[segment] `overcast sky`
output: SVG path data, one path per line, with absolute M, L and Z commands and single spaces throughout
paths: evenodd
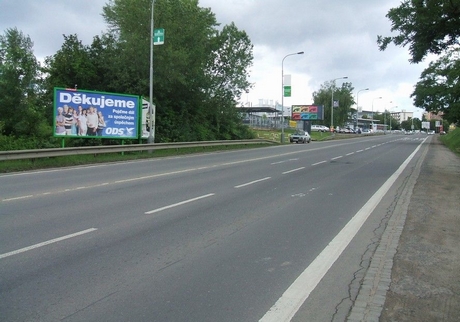
M 427 62 L 416 65 L 408 63 L 409 56 L 407 48 L 401 48 L 390 45 L 386 51 L 379 51 L 376 43 L 377 35 L 390 35 L 391 22 L 385 17 L 389 9 L 400 6 L 400 0 L 235 0 L 200 0 L 200 6 L 209 7 L 216 15 L 217 21 L 223 25 L 234 22 L 239 29 L 246 31 L 254 45 L 254 63 L 251 69 L 251 80 L 255 87 L 241 99 L 257 107 L 260 100 L 281 102 L 282 88 L 281 72 L 283 59 L 286 55 L 301 51 L 306 54 L 290 56 L 284 60 L 284 74 L 292 77 L 292 97 L 284 99 L 284 106 L 312 103 L 312 93 L 327 81 L 346 76 L 348 80 L 336 80 L 337 87 L 344 81 L 352 82 L 355 98 L 359 90 L 369 87 L 369 91 L 359 91 L 359 105 L 366 110 L 382 111 L 386 109 L 413 111 L 416 117 L 421 117 L 422 110 L 413 107 L 410 95 L 424 68 L 428 66 Z M 5 29 L 16 27 L 34 41 L 34 53 L 39 59 L 57 52 L 63 43 L 63 35 L 77 34 L 84 44 L 90 45 L 94 36 L 106 31 L 107 27 L 101 15 L 103 6 L 109 0 L 0 0 L 0 31 L 4 34 Z

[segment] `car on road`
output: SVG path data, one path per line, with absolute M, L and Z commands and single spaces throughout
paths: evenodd
M 311 137 L 308 132 L 301 130 L 297 130 L 296 132 L 290 135 L 290 143 L 310 143 L 311 141 Z
M 329 132 L 330 129 L 326 126 L 322 125 L 311 125 L 311 131 L 318 132 Z

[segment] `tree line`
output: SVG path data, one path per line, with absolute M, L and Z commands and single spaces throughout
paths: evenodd
M 52 147 L 60 144 L 51 135 L 54 129 L 53 118 L 53 95 L 55 87 L 71 88 L 138 95 L 148 99 L 150 78 L 150 34 L 151 0 L 121 0 L 107 3 L 103 8 L 103 16 L 108 26 L 107 31 L 93 37 L 92 44 L 84 45 L 77 34 L 65 35 L 61 48 L 54 54 L 39 62 L 33 53 L 33 41 L 16 28 L 7 29 L 0 37 L 0 126 L 0 146 L 4 149 Z M 242 123 L 236 105 L 242 94 L 250 89 L 249 70 L 253 62 L 253 46 L 246 32 L 238 29 L 234 23 L 222 26 L 217 21 L 214 13 L 208 8 L 201 8 L 196 0 L 156 0 L 154 14 L 155 28 L 163 28 L 168 32 L 164 45 L 154 47 L 153 101 L 156 106 L 156 142 L 190 141 L 249 138 L 253 135 Z M 74 139 L 65 145 L 102 144 L 95 139 Z
M 422 108 L 429 112 L 442 113 L 444 120 L 451 124 L 458 124 L 460 120 L 460 49 L 459 45 L 460 29 L 460 0 L 432 0 L 428 1 L 414 0 L 404 0 L 398 7 L 390 9 L 386 16 L 392 23 L 391 31 L 397 35 L 391 36 L 378 36 L 377 41 L 380 50 L 385 50 L 390 43 L 399 46 L 408 46 L 411 56 L 410 63 L 419 63 L 431 55 L 437 58 L 423 72 L 411 96 L 416 107 Z

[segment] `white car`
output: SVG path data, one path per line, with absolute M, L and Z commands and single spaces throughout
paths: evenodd
M 311 125 L 311 131 L 314 132 L 312 131 L 321 132 L 328 132 L 329 130 L 330 129 L 326 126 L 322 125 Z
M 290 135 L 290 143 L 309 143 L 311 142 L 311 138 L 308 132 L 301 130 L 297 130 L 296 132 Z

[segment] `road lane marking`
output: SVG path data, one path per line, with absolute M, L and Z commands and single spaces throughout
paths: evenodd
M 97 230 L 97 228 L 91 228 L 86 230 L 75 233 L 57 238 L 47 241 L 30 246 L 14 251 L 2 254 L 0 254 L 0 259 L 4 258 L 21 253 L 34 249 L 48 245 L 54 243 L 68 239 L 75 237 L 92 232 Z
M 235 188 L 239 188 L 254 184 L 256 183 L 270 179 L 272 178 L 270 177 L 265 177 L 267 178 L 263 178 L 258 180 L 253 181 L 243 184 L 235 186 L 233 187 Z
M 297 161 L 300 159 L 296 158 L 291 158 L 293 159 L 284 160 L 271 163 L 269 164 L 271 165 L 275 165 L 284 163 L 293 161 Z
M 3 199 L 2 201 L 11 201 L 25 199 L 34 197 L 34 195 L 25 195 L 27 196 L 23 196 L 10 198 Z
M 354 154 L 354 152 L 350 152 L 352 153 L 347 153 L 346 156 L 349 156 Z
M 210 194 L 205 195 L 190 199 L 186 200 L 173 204 L 164 207 L 158 208 L 144 213 L 147 214 L 147 215 L 155 213 L 168 209 L 176 207 L 182 205 L 192 202 L 209 197 L 215 195 L 214 193 L 210 193 Z
M 354 216 L 315 259 L 299 276 L 289 288 L 285 291 L 281 297 L 258 322 L 289 322 L 294 316 L 309 296 L 358 232 L 362 226 L 388 191 L 420 149 L 423 143 L 423 141 L 391 176 L 375 193 L 368 201 Z
M 336 157 L 330 159 L 333 160 L 334 160 L 342 158 L 344 156 L 338 156 Z
M 294 169 L 287 171 L 281 173 L 283 174 L 287 174 L 298 171 L 305 169 L 305 167 L 299 167 L 301 168 Z
M 323 161 L 322 161 L 312 164 L 312 166 L 314 166 L 328 162 L 325 160 Z

